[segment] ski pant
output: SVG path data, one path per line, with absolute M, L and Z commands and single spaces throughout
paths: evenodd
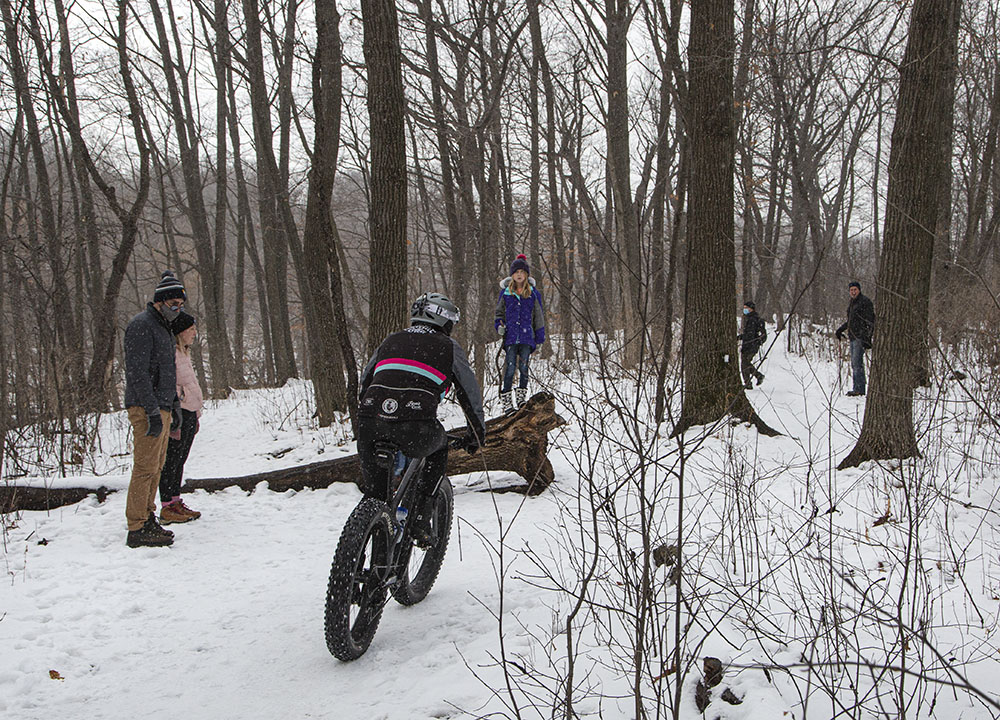
M 127 407 L 128 418 L 133 429 L 133 468 L 128 488 L 125 511 L 128 529 L 132 531 L 141 529 L 150 515 L 156 512 L 155 499 L 161 472 L 166 456 L 171 415 L 170 411 L 160 409 L 163 428 L 157 437 L 148 437 L 149 422 L 145 409 L 138 406 Z
M 181 409 L 182 421 L 180 429 L 180 439 L 169 438 L 165 460 L 159 479 L 159 491 L 161 503 L 167 503 L 180 495 L 184 465 L 187 459 L 195 436 L 199 428 L 197 412 Z
M 763 377 L 754 364 L 754 360 L 757 353 L 756 349 L 749 351 L 745 351 L 741 350 L 741 371 L 744 384 L 750 384 L 752 377 Z
M 519 374 L 519 388 L 527 389 L 529 374 L 529 359 L 533 349 L 531 345 L 525 344 L 512 344 L 505 347 L 505 365 L 501 392 L 506 393 L 511 391 L 516 367 Z
M 864 394 L 866 391 L 866 378 L 864 364 L 864 342 L 860 339 L 850 339 L 850 345 L 853 391 Z
M 362 472 L 360 488 L 364 494 L 384 501 L 389 499 L 389 480 L 391 471 L 378 466 L 375 457 L 375 444 L 379 442 L 393 443 L 406 457 L 426 457 L 426 463 L 421 477 L 417 482 L 417 494 L 423 498 L 431 495 L 446 472 L 448 447 L 445 430 L 438 420 L 383 421 L 377 418 L 360 417 L 358 421 L 357 446 Z

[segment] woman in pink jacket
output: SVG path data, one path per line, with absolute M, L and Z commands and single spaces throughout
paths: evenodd
M 177 394 L 180 399 L 182 419 L 180 428 L 171 432 L 165 461 L 161 474 L 159 485 L 161 504 L 160 523 L 164 525 L 185 522 L 199 518 L 202 513 L 189 509 L 179 497 L 184 465 L 189 454 L 194 437 L 199 428 L 199 419 L 203 405 L 203 396 L 193 368 L 190 350 L 197 333 L 195 317 L 182 311 L 171 325 L 176 341 L 175 353 Z

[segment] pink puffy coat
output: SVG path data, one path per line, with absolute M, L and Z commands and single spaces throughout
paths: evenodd
M 176 366 L 176 375 L 177 393 L 180 399 L 182 409 L 194 412 L 200 417 L 203 405 L 203 395 L 194 370 L 190 354 L 182 352 L 178 347 L 175 352 Z

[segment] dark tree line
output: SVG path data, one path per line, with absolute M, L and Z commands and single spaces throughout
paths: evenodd
M 92 15 L 63 1 L 0 0 L 4 32 L 0 88 L 0 414 L 5 427 L 115 407 L 120 400 L 120 333 L 129 316 L 142 306 L 162 268 L 175 268 L 186 284 L 203 333 L 195 361 L 210 394 L 304 376 L 314 380 L 319 423 L 349 411 L 361 356 L 387 331 L 404 323 L 408 299 L 429 288 L 449 293 L 464 310 L 460 333 L 486 386 L 495 382 L 491 315 L 499 281 L 514 253 L 525 251 L 545 295 L 555 358 L 571 365 L 585 348 L 580 333 L 602 334 L 624 372 L 652 362 L 664 382 L 683 355 L 686 383 L 683 426 L 721 413 L 753 414 L 735 378 L 735 313 L 747 296 L 781 327 L 790 311 L 821 325 L 842 313 L 847 279 L 875 286 L 880 327 L 905 321 L 906 344 L 882 347 L 892 334 L 877 335 L 875 355 L 895 364 L 873 367 L 873 402 L 900 366 L 893 351 L 917 359 L 906 385 L 926 374 L 929 327 L 953 342 L 978 319 L 964 314 L 975 294 L 994 290 L 998 279 L 1000 78 L 995 7 L 977 0 L 952 9 L 952 91 L 909 79 L 924 6 L 841 0 L 823 6 L 757 0 L 721 5 L 661 0 L 554 4 L 465 1 L 340 4 L 294 0 L 222 0 L 182 2 L 119 0 Z M 934 199 L 897 194 L 913 163 L 933 170 Z M 935 152 L 908 149 L 903 126 L 932 115 Z M 898 254 L 920 246 L 920 281 L 891 279 Z M 894 297 L 920 310 L 902 319 Z M 911 201 L 931 218 L 905 211 Z

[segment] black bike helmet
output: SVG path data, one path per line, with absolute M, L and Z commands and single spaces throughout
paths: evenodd
M 410 324 L 422 323 L 438 327 L 448 334 L 460 318 L 460 310 L 447 296 L 434 292 L 421 294 L 411 305 L 410 318 Z

